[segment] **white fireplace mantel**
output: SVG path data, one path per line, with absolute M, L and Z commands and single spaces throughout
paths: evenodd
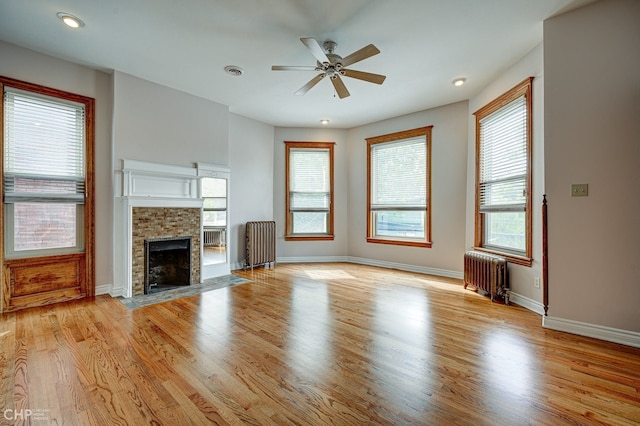
M 141 197 L 146 198 L 151 197 L 165 199 L 199 199 L 198 186 L 198 170 L 194 167 L 188 167 L 144 162 L 133 160 L 123 160 L 123 166 L 122 171 L 123 177 L 122 181 L 123 185 L 122 192 L 123 197 Z

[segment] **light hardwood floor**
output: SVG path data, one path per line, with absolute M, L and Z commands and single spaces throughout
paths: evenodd
M 520 307 L 496 304 L 462 287 L 461 281 L 358 265 L 336 264 L 277 265 L 275 269 L 236 272 L 253 282 L 131 311 L 109 296 L 4 314 L 0 323 L 0 424 L 13 424 L 13 419 L 31 409 L 30 424 L 163 425 L 200 424 L 286 424 L 309 425 L 421 424 L 520 425 L 597 424 L 628 425 L 640 423 L 640 349 L 542 329 L 540 316 Z

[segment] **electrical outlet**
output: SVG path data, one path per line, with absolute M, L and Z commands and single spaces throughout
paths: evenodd
M 536 288 L 540 288 L 540 281 L 541 283 L 540 277 L 535 277 L 534 280 L 534 287 Z

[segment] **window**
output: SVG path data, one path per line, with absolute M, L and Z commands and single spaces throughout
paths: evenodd
M 333 142 L 285 142 L 286 150 L 286 231 L 285 240 L 333 240 Z
M 368 147 L 368 193 L 367 242 L 425 247 L 431 247 L 430 228 L 430 166 L 431 126 L 365 139 Z
M 532 78 L 529 78 L 476 112 L 476 175 L 475 246 L 481 250 L 493 252 L 504 256 L 514 263 L 531 266 L 531 144 L 531 94 Z
M 219 178 L 202 178 L 202 185 L 203 207 L 203 223 L 205 227 L 221 227 L 226 228 L 227 214 L 227 180 Z
M 80 252 L 84 251 L 84 219 L 86 174 L 85 143 L 87 136 L 87 106 L 89 101 L 73 100 L 60 96 L 45 94 L 41 91 L 28 91 L 6 84 L 4 88 L 3 118 L 4 122 L 4 173 L 3 180 L 5 211 L 5 248 L 7 257 L 25 257 L 36 255 Z

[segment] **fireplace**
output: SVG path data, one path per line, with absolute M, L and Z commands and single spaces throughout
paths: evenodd
M 116 216 L 116 226 L 121 228 L 122 239 L 116 242 L 123 255 L 115 258 L 116 262 L 121 261 L 122 285 L 114 285 L 112 293 L 128 297 L 140 296 L 148 292 L 148 283 L 164 285 L 162 278 L 169 272 L 173 273 L 174 265 L 181 265 L 175 270 L 183 276 L 178 281 L 176 276 L 168 279 L 170 286 L 201 283 L 201 242 L 202 232 L 201 221 L 203 201 L 199 195 L 199 180 L 197 168 L 144 162 L 133 160 L 122 160 L 122 196 L 117 198 L 122 207 L 121 219 Z M 184 251 L 191 254 L 176 261 L 174 253 L 162 253 L 174 251 L 152 248 L 149 252 L 148 243 L 152 241 L 179 239 L 190 237 L 190 248 Z M 154 253 L 157 251 L 161 261 L 165 261 L 171 266 L 163 268 L 154 267 L 149 275 L 147 253 Z M 186 270 L 190 270 L 190 275 L 184 277 Z M 158 285 L 150 287 L 157 289 Z
M 177 238 L 169 238 L 147 239 L 144 242 L 145 258 L 145 271 L 144 294 L 150 294 L 182 286 L 189 286 L 191 283 L 191 236 Z
M 190 283 L 199 283 L 201 279 L 200 243 L 201 235 L 201 210 L 197 208 L 185 208 L 177 207 L 173 208 L 159 207 L 132 207 L 132 296 L 146 294 L 147 286 L 147 241 L 165 241 L 173 239 L 179 239 L 190 237 L 190 264 L 191 268 Z

